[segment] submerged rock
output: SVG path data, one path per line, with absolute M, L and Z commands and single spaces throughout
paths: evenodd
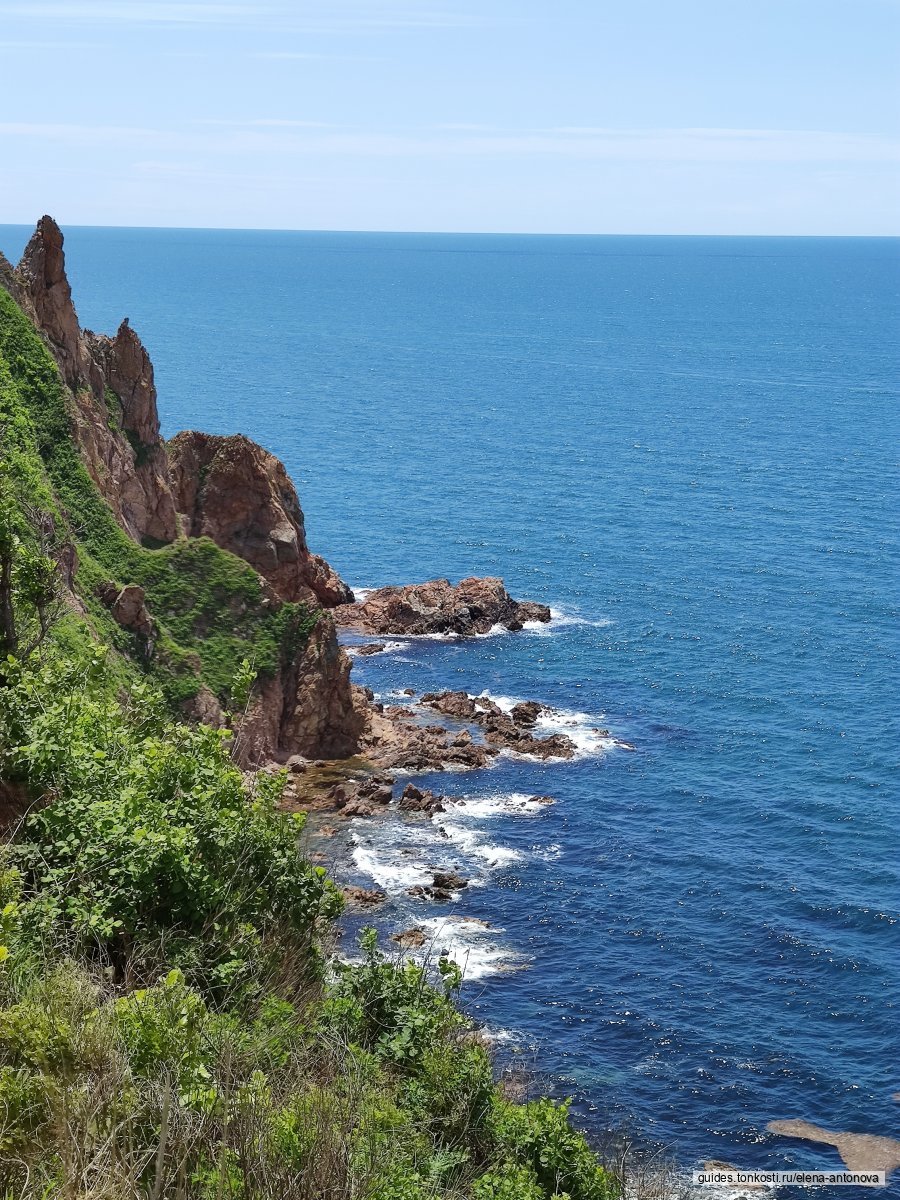
M 884 1171 L 888 1175 L 900 1166 L 900 1140 L 871 1134 L 827 1130 L 804 1120 L 791 1119 L 770 1122 L 766 1127 L 769 1132 L 783 1136 L 827 1144 L 835 1147 L 846 1166 L 850 1171 L 865 1172 Z

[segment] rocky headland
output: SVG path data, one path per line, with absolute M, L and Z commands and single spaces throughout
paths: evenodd
M 127 317 L 112 337 L 81 328 L 66 272 L 62 233 L 52 217 L 43 216 L 16 267 L 0 259 L 0 280 L 28 315 L 59 367 L 71 436 L 85 469 L 122 530 L 136 545 L 154 553 L 209 542 L 250 566 L 259 578 L 258 613 L 271 622 L 287 604 L 309 614 L 303 638 L 284 636 L 275 664 L 259 674 L 248 704 L 234 720 L 234 753 L 244 765 L 361 758 L 372 771 L 484 767 L 503 751 L 564 760 L 576 752 L 566 735 L 535 736 L 533 727 L 541 705 L 506 714 L 490 702 L 457 694 L 424 697 L 418 705 L 386 707 L 351 681 L 351 658 L 338 642 L 338 628 L 365 634 L 472 636 L 551 620 L 548 606 L 513 599 L 498 578 L 442 579 L 373 591 L 359 602 L 332 566 L 309 549 L 300 499 L 282 462 L 243 435 L 221 436 L 185 430 L 167 442 L 161 436 L 153 364 Z M 91 593 L 132 641 L 133 652 L 148 665 L 173 657 L 168 613 L 155 610 L 153 597 L 123 562 L 122 573 L 91 583 Z M 225 724 L 229 699 L 227 690 L 199 677 L 182 702 L 184 715 L 208 725 Z M 246 618 L 247 600 L 226 597 L 237 627 Z M 78 599 L 78 561 L 72 561 L 69 581 L 74 604 L 91 607 Z M 382 650 L 378 643 L 357 647 L 361 655 Z M 201 615 L 196 633 L 206 635 Z M 197 583 L 185 577 L 186 593 Z
M 498 627 L 517 632 L 528 622 L 546 623 L 552 619 L 549 607 L 538 603 L 517 601 L 510 596 L 500 578 L 465 578 L 454 586 L 446 578 L 400 587 L 384 587 L 369 593 L 361 603 L 342 604 L 334 610 L 334 619 L 339 626 L 374 635 L 403 634 L 408 636 L 447 635 L 470 636 L 485 634 Z

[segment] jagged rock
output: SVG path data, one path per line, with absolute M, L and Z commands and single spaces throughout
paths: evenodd
M 188 700 L 182 703 L 181 709 L 186 718 L 197 723 L 220 729 L 224 723 L 224 714 L 221 705 L 213 692 L 205 685 L 201 685 L 196 694 Z
M 440 812 L 445 811 L 444 798 L 427 789 L 420 789 L 411 783 L 404 788 L 397 807 L 403 812 L 420 812 L 432 816 Z
M 206 536 L 252 565 L 284 600 L 331 607 L 352 602 L 353 593 L 323 559 L 309 551 L 306 541 L 304 517 L 295 488 L 280 460 L 241 434 L 225 437 L 190 431 L 179 434 L 168 443 L 169 466 L 177 505 L 187 536 Z
M 153 623 L 146 606 L 144 589 L 137 585 L 127 585 L 121 589 L 111 606 L 110 613 L 120 626 L 139 634 L 149 638 L 153 632 Z
M 434 710 L 456 719 L 472 721 L 482 726 L 487 747 L 494 750 L 504 749 L 540 758 L 573 758 L 577 750 L 575 743 L 565 734 L 554 734 L 544 738 L 535 738 L 530 730 L 547 707 L 535 701 L 521 701 L 508 714 L 487 697 L 473 697 L 462 691 L 447 691 L 440 693 L 429 693 L 422 696 L 421 703 Z M 452 747 L 464 746 L 465 742 L 458 733 L 451 742 Z
M 306 759 L 341 759 L 356 754 L 366 723 L 368 708 L 365 693 L 350 683 L 351 661 L 338 644 L 333 622 L 323 613 L 310 635 L 296 662 L 283 666 L 271 679 L 258 681 L 247 712 L 239 725 L 235 742 L 235 757 L 245 766 L 273 759 L 283 761 L 287 757 L 299 755 Z
M 90 475 L 126 531 L 137 540 L 172 541 L 177 534 L 177 522 L 159 430 L 152 366 L 136 334 L 125 321 L 113 340 L 80 329 L 65 269 L 62 232 L 51 217 L 42 217 L 16 271 L 19 296 L 49 347 L 72 394 L 70 407 L 75 439 Z M 108 394 L 115 394 L 116 412 L 109 411 Z
M 425 693 L 421 698 L 421 703 L 445 715 L 462 720 L 472 720 L 477 717 L 478 711 L 474 698 L 464 691 L 446 691 L 441 693 Z
M 418 927 L 414 927 L 403 931 L 392 934 L 391 939 L 403 948 L 419 948 L 425 944 L 426 940 L 426 936 L 424 931 Z
M 341 890 L 347 904 L 351 907 L 369 908 L 384 902 L 387 893 L 376 889 L 368 889 L 355 885 L 346 885 Z
M 308 551 L 299 500 L 281 462 L 245 438 L 213 438 L 188 433 L 175 440 L 172 468 L 160 435 L 153 370 L 149 356 L 126 319 L 112 338 L 80 330 L 65 270 L 62 233 L 52 218 L 43 216 L 15 272 L 4 259 L 0 263 L 0 279 L 28 313 L 51 350 L 70 393 L 66 396 L 73 436 L 89 474 L 124 530 L 136 541 L 159 544 L 173 541 L 179 534 L 178 507 L 185 513 L 185 535 L 206 534 L 250 563 L 272 586 L 271 601 L 305 599 L 319 607 L 349 603 L 353 595 L 323 560 Z M 234 753 L 243 766 L 292 755 L 342 757 L 355 753 L 366 721 L 366 696 L 349 683 L 350 659 L 338 646 L 333 623 L 320 620 L 296 662 L 283 663 L 273 677 L 260 679 L 248 712 L 236 732 Z M 130 592 L 119 601 L 115 588 L 104 602 L 117 607 L 122 623 L 150 637 L 153 623 Z M 202 689 L 184 711 L 208 723 L 221 723 L 223 713 L 214 697 Z M 74 574 L 74 559 L 65 569 Z
M 456 733 L 439 726 L 423 727 L 414 723 L 414 714 L 402 707 L 384 709 L 382 713 L 369 708 L 366 726 L 360 744 L 361 750 L 373 762 L 385 769 L 404 769 L 420 771 L 441 770 L 451 767 L 485 767 L 499 751 L 493 746 L 470 741 L 458 744 Z
M 24 251 L 16 272 L 21 296 L 41 333 L 45 336 L 59 365 L 64 380 L 74 392 L 86 386 L 95 394 L 102 392 L 103 384 L 102 373 L 83 340 L 66 273 L 62 231 L 52 217 L 43 215 Z
M 515 705 L 510 712 L 511 719 L 517 726 L 529 728 L 534 726 L 539 716 L 546 710 L 546 706 L 534 701 L 524 701 Z
M 323 614 L 310 636 L 296 666 L 289 672 L 291 688 L 280 732 L 280 747 L 307 757 L 344 758 L 356 753 L 366 722 L 367 698 L 364 692 L 350 684 L 351 659 L 338 644 L 333 622 Z
M 510 597 L 500 578 L 466 578 L 454 587 L 446 578 L 402 587 L 387 587 L 371 592 L 362 603 L 340 606 L 334 613 L 339 625 L 373 634 L 407 634 L 454 633 L 465 636 L 488 632 L 495 625 L 520 628 L 525 620 L 549 621 L 552 617 L 548 607 L 530 602 L 517 602 Z
M 468 881 L 457 873 L 452 871 L 439 871 L 434 873 L 433 880 L 433 886 L 439 888 L 449 889 L 453 891 L 468 887 Z
M 335 808 L 344 816 L 371 816 L 379 807 L 390 804 L 393 794 L 392 781 L 389 777 L 377 775 L 361 780 L 346 779 L 335 785 L 327 793 Z
M 433 881 L 431 885 L 416 884 L 407 889 L 407 894 L 419 898 L 427 898 L 437 901 L 446 902 L 452 900 L 454 893 L 468 887 L 468 880 L 452 871 L 438 871 L 433 873 Z

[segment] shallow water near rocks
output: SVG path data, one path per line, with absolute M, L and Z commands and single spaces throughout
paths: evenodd
M 465 1003 L 514 1049 L 537 1047 L 537 1064 L 589 1129 L 627 1120 L 689 1164 L 709 1157 L 755 1167 L 840 1166 L 834 1150 L 766 1134 L 769 1120 L 798 1117 L 829 1128 L 898 1136 L 896 993 L 900 960 L 899 803 L 891 772 L 896 746 L 897 411 L 897 242 L 870 239 L 555 238 L 244 233 L 75 229 L 66 233 L 70 272 L 82 323 L 108 331 L 127 313 L 154 356 L 165 434 L 187 427 L 245 432 L 283 457 L 301 492 L 310 541 L 353 584 L 371 587 L 444 575 L 501 574 L 515 596 L 551 603 L 558 615 L 550 627 L 471 640 L 395 639 L 388 654 L 356 660 L 354 675 L 382 695 L 447 688 L 550 703 L 584 744 L 572 762 L 540 763 L 503 756 L 490 771 L 426 777 L 426 785 L 470 798 L 435 821 L 354 823 L 357 874 L 398 893 L 390 919 L 426 928 L 435 949 L 451 948 L 468 966 Z M 402 892 L 430 866 L 457 867 L 473 881 L 451 905 L 416 904 Z M 589 743 L 595 725 L 637 746 L 634 754 Z M 16 258 L 28 231 L 0 228 L 0 248 Z M 524 798 L 550 793 L 557 803 L 529 808 Z

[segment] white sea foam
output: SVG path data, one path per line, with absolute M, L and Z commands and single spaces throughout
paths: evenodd
M 399 851 L 393 852 L 390 847 L 358 844 L 354 848 L 353 857 L 357 868 L 372 879 L 381 888 L 390 894 L 397 894 L 412 886 L 431 883 L 431 876 L 426 866 L 410 857 L 402 856 Z
M 464 817 L 477 819 L 492 818 L 503 816 L 515 816 L 536 815 L 547 807 L 547 803 L 525 793 L 512 792 L 508 793 L 497 792 L 481 796 L 465 797 L 458 810 Z
M 426 943 L 419 952 L 419 956 L 433 960 L 442 954 L 459 964 L 465 980 L 473 981 L 498 972 L 524 966 L 525 962 L 497 938 L 505 931 L 501 928 L 488 927 L 477 921 L 454 915 L 447 917 L 430 918 L 419 923 L 426 936 Z
M 572 741 L 580 758 L 595 757 L 620 744 L 603 726 L 604 714 L 593 714 L 547 706 L 538 717 L 532 733 L 537 737 L 564 734 Z M 522 701 L 518 698 L 502 695 L 493 695 L 485 690 L 475 700 L 480 698 L 490 700 L 507 713 Z
M 583 615 L 551 606 L 551 625 L 555 624 L 557 627 L 577 625 L 599 628 L 604 628 L 614 624 L 613 620 L 607 617 L 593 618 L 584 617 Z
M 498 868 L 522 859 L 522 853 L 514 849 L 483 840 L 477 832 L 457 823 L 442 821 L 441 825 L 450 841 L 473 860 L 480 860 L 492 868 Z
M 376 651 L 374 655 L 363 655 L 363 657 L 372 656 L 377 656 L 396 653 L 410 649 L 410 643 L 406 641 L 394 640 L 390 640 L 383 643 L 383 649 Z M 355 644 L 345 644 L 344 649 L 353 657 L 357 656 L 364 647 L 373 644 L 372 642 Z

